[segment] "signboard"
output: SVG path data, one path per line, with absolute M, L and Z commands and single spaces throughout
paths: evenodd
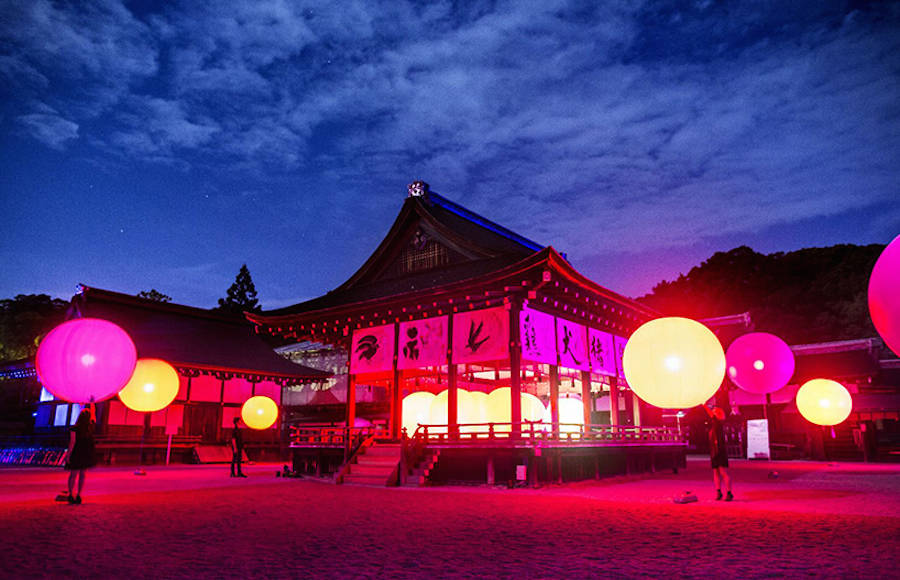
M 506 359 L 509 354 L 509 325 L 510 313 L 503 307 L 499 307 L 453 314 L 453 320 L 452 357 L 453 363 L 466 363 Z
M 399 338 L 398 369 L 404 369 L 447 365 L 448 334 L 448 316 L 402 322 L 399 326 Z
M 350 356 L 351 366 L 350 370 L 351 374 L 358 374 L 387 371 L 392 370 L 393 364 L 395 333 L 395 325 L 391 324 L 382 326 L 358 329 L 353 332 L 352 345 Z
M 613 335 L 593 328 L 588 328 L 588 356 L 593 373 L 613 376 L 617 375 L 616 360 Z
M 747 455 L 748 459 L 770 459 L 770 454 L 768 424 L 767 418 L 757 420 L 747 420 Z
M 522 360 L 555 365 L 557 362 L 555 328 L 555 321 L 554 316 L 525 307 L 521 311 L 519 317 L 521 350 Z
M 585 326 L 557 317 L 557 350 L 560 366 L 583 370 L 590 370 L 586 341 L 587 337 Z
M 618 376 L 624 379 L 625 377 L 623 362 L 624 351 L 628 339 L 613 334 L 614 344 L 616 365 Z

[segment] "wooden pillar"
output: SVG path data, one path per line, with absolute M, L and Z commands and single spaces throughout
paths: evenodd
M 584 424 L 587 425 L 591 424 L 591 416 L 593 403 L 591 389 L 591 375 L 590 371 L 581 371 L 582 397 L 584 412 Z
M 510 375 L 511 417 L 512 427 L 511 438 L 517 438 L 521 436 L 521 361 L 520 333 L 519 322 L 521 306 L 519 300 L 511 300 L 510 305 L 509 332 L 510 337 L 509 348 Z
M 347 385 L 347 416 L 346 421 L 348 429 L 353 427 L 356 416 L 356 384 L 355 375 L 351 374 L 348 374 Z
M 625 421 L 626 425 L 633 425 L 633 415 L 634 411 L 633 408 L 634 400 L 631 393 L 627 392 L 624 393 L 625 411 Z
M 610 425 L 614 427 L 619 427 L 619 421 L 618 410 L 619 408 L 619 396 L 618 381 L 617 377 L 610 377 Z
M 448 371 L 448 431 L 450 438 L 458 438 L 459 433 L 458 418 L 458 393 L 456 365 L 448 364 Z
M 401 384 L 402 372 L 398 369 L 399 349 L 399 324 L 395 324 L 395 340 L 392 377 L 390 395 L 390 427 L 389 434 L 392 439 L 399 439 L 401 434 L 402 422 L 402 397 Z
M 495 482 L 495 474 L 494 457 L 492 453 L 487 457 L 487 468 L 486 479 L 488 485 L 493 485 Z
M 639 427 L 641 426 L 640 401 L 639 397 L 635 393 L 631 393 L 633 408 L 633 422 L 634 426 Z
M 554 437 L 559 437 L 559 370 L 557 365 L 550 365 L 549 374 L 550 401 L 551 423 L 551 430 Z

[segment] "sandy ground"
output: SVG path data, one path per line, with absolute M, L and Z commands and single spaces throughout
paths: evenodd
M 100 468 L 90 471 L 82 506 L 52 502 L 53 495 L 64 487 L 66 473 L 55 468 L 0 469 L 0 578 L 107 577 L 171 578 L 176 577 L 257 578 L 286 577 L 370 578 L 493 577 L 505 578 L 638 577 L 769 578 L 773 577 L 900 578 L 896 558 L 900 537 L 900 466 L 798 462 L 733 462 L 736 502 L 714 502 L 707 460 L 690 460 L 687 471 L 523 489 L 476 487 L 400 489 L 339 486 L 308 480 L 274 478 L 275 465 L 250 466 L 248 479 L 230 479 L 227 466 L 147 467 L 147 476 L 136 476 L 128 468 Z M 678 506 L 671 498 L 686 489 L 698 494 L 700 502 Z

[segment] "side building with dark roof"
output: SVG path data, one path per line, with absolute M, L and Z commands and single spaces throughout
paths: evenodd
M 135 412 L 127 408 L 115 397 L 97 404 L 97 446 L 101 463 L 163 462 L 172 437 L 172 461 L 223 461 L 231 458 L 226 449 L 234 417 L 239 417 L 242 404 L 253 395 L 266 395 L 281 405 L 283 389 L 303 389 L 328 380 L 331 374 L 293 363 L 278 354 L 256 334 L 244 317 L 176 304 L 159 302 L 83 285 L 81 291 L 72 298 L 68 318 L 94 317 L 111 321 L 123 328 L 135 343 L 138 357 L 162 359 L 174 366 L 179 375 L 179 390 L 174 402 L 163 410 L 152 413 Z M 76 418 L 81 406 L 56 400 L 45 389 L 41 389 L 34 419 L 34 432 L 47 444 L 67 437 L 68 427 Z M 284 428 L 281 419 L 271 429 L 262 431 L 247 430 L 247 455 L 253 459 L 279 460 L 282 456 Z

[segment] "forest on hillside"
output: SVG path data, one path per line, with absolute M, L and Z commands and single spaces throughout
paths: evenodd
M 878 336 L 869 316 L 867 301 L 868 280 L 874 264 L 886 246 L 874 244 L 865 246 L 842 245 L 820 248 L 810 248 L 784 253 L 761 254 L 744 245 L 726 252 L 719 252 L 673 281 L 662 281 L 654 287 L 652 292 L 637 300 L 667 315 L 704 318 L 749 312 L 756 330 L 776 334 L 790 344 L 799 344 L 874 337 Z

